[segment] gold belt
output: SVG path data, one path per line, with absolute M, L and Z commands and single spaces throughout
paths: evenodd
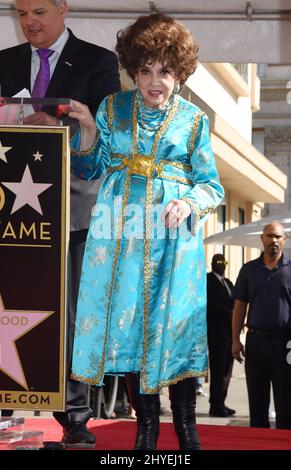
M 110 172 L 115 171 L 122 170 L 120 169 L 128 168 L 129 173 L 148 177 L 152 176 L 153 172 L 157 171 L 157 167 L 161 165 L 157 164 L 157 166 L 154 161 L 154 157 L 141 155 L 135 155 L 131 158 L 127 157 L 123 157 L 122 161 L 120 165 L 110 167 L 109 170 Z
M 132 158 L 123 156 L 118 154 L 116 158 L 122 158 L 122 162 L 118 165 L 113 166 L 108 169 L 109 173 L 121 170 L 127 168 L 130 175 L 138 175 L 146 177 L 151 177 L 154 175 L 160 178 L 172 180 L 186 184 L 192 185 L 192 180 L 176 174 L 172 175 L 164 175 L 164 165 L 171 166 L 172 171 L 183 170 L 189 170 L 192 168 L 188 165 L 176 162 L 164 161 L 166 160 L 155 163 L 154 157 L 150 156 L 140 155 L 142 154 L 134 155 Z
M 135 155 L 131 158 L 125 157 L 122 162 L 125 167 L 127 167 L 130 174 L 134 174 L 148 177 L 152 176 L 153 172 L 156 171 L 158 165 L 155 165 L 154 158 L 154 157 L 139 155 Z

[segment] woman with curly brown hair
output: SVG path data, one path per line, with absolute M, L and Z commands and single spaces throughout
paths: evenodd
M 79 120 L 81 129 L 72 139 L 72 166 L 76 174 L 85 179 L 105 177 L 99 192 L 87 240 L 80 286 L 74 348 L 73 379 L 101 386 L 105 374 L 125 374 L 132 405 L 137 415 L 137 432 L 135 449 L 156 449 L 159 432 L 159 389 L 169 385 L 171 405 L 175 427 L 181 449 L 190 450 L 201 448 L 195 424 L 195 377 L 207 374 L 206 304 L 206 273 L 201 228 L 208 215 L 217 207 L 225 192 L 220 184 L 210 143 L 207 117 L 198 107 L 179 96 L 177 92 L 196 68 L 198 47 L 185 27 L 170 17 L 160 14 L 141 17 L 125 30 L 118 33 L 116 50 L 121 64 L 136 83 L 136 90 L 120 92 L 105 99 L 100 106 L 95 121 L 83 104 L 73 101 L 70 116 Z

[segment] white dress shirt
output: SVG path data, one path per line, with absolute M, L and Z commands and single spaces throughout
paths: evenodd
M 229 296 L 233 295 L 231 294 L 231 290 L 224 277 L 224 276 L 217 273 L 213 271 L 212 271 L 213 273 L 223 285 L 224 285 L 228 292 Z
M 67 41 L 69 37 L 69 32 L 67 28 L 65 28 L 62 34 L 57 40 L 49 49 L 54 50 L 54 53 L 49 57 L 50 73 L 50 77 L 52 77 L 58 61 Z M 31 45 L 32 52 L 31 61 L 31 90 L 33 90 L 34 83 L 39 70 L 40 60 L 39 56 L 37 52 L 38 48 Z

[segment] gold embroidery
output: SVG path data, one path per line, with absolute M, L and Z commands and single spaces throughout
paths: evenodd
M 165 381 L 161 381 L 158 387 L 152 388 L 145 386 L 144 388 L 145 392 L 149 394 L 153 394 L 158 393 L 161 388 L 176 384 L 177 383 L 187 378 L 194 377 L 202 377 L 207 375 L 209 370 L 205 370 L 200 372 L 188 371 L 181 374 L 172 379 Z
M 108 120 L 108 129 L 110 130 L 112 129 L 113 117 L 113 108 L 114 94 L 110 94 L 108 98 L 107 112 Z
M 202 218 L 207 215 L 212 213 L 216 210 L 215 209 L 214 207 L 209 207 L 205 209 L 199 212 L 201 213 L 199 214 L 200 218 Z
M 86 150 L 80 151 L 82 150 L 77 150 L 71 147 L 71 155 L 77 155 L 81 157 L 90 155 L 93 151 L 94 151 L 99 139 L 100 135 L 100 134 L 97 128 L 96 137 L 91 147 Z
M 106 346 L 108 337 L 109 323 L 111 302 L 113 291 L 114 286 L 116 269 L 119 256 L 121 243 L 122 233 L 125 221 L 125 211 L 128 201 L 129 197 L 130 181 L 130 176 L 131 175 L 127 174 L 125 184 L 125 190 L 122 205 L 122 214 L 121 221 L 118 228 L 118 233 L 112 270 L 111 280 L 109 292 L 106 319 L 106 326 L 104 342 L 102 356 L 100 364 L 100 369 L 98 375 L 95 380 L 95 383 L 99 383 L 104 374 L 104 369 L 106 350 Z M 93 384 L 94 382 L 88 382 Z
M 207 215 L 212 213 L 215 211 L 215 207 L 210 206 L 202 210 L 200 210 L 196 204 L 190 199 L 186 197 L 183 197 L 180 199 L 184 200 L 190 205 L 191 209 L 195 214 L 198 219 L 200 219 Z
M 193 181 L 190 179 L 182 177 L 176 176 L 164 175 L 163 174 L 162 179 L 169 180 L 171 180 L 182 183 L 184 184 L 193 186 Z
M 154 143 L 152 149 L 151 153 L 154 157 L 156 154 L 157 148 L 161 137 L 162 135 L 165 131 L 171 121 L 177 110 L 178 106 L 178 102 L 176 101 L 173 106 L 171 110 L 160 129 L 158 131 L 155 137 Z
M 145 212 L 145 225 L 144 230 L 145 234 L 144 245 L 144 324 L 143 347 L 143 351 L 141 369 L 141 381 L 143 389 L 146 390 L 147 386 L 147 372 L 146 367 L 147 361 L 148 339 L 149 317 L 149 309 L 150 291 L 149 287 L 150 279 L 150 239 L 149 235 L 150 227 L 149 228 L 150 220 L 150 205 L 152 201 L 152 179 L 149 178 L 147 181 L 146 193 Z
M 133 144 L 133 155 L 138 153 L 138 132 L 137 113 L 137 93 L 134 94 L 133 105 L 132 124 Z
M 190 207 L 192 212 L 193 212 L 195 217 L 194 220 L 194 225 L 191 230 L 191 232 L 195 235 L 197 232 L 197 222 L 202 218 L 208 214 L 210 214 L 214 212 L 216 208 L 211 206 L 204 209 L 205 210 L 200 210 L 196 204 L 189 198 L 185 197 L 182 197 L 181 200 L 183 200 L 188 203 Z
M 181 199 L 182 199 L 188 203 L 192 210 L 195 214 L 198 219 L 202 219 L 202 217 L 204 217 L 209 214 L 211 214 L 215 211 L 215 207 L 209 206 L 211 207 L 207 207 L 201 211 L 198 207 L 192 200 L 186 197 L 182 197 Z
M 193 153 L 195 145 L 195 142 L 197 130 L 203 115 L 206 114 L 202 111 L 199 111 L 196 115 L 192 129 L 190 141 L 189 146 L 189 155 L 190 157 Z
M 146 368 L 149 334 L 148 330 L 149 328 L 149 319 L 150 283 L 150 207 L 152 200 L 152 186 L 153 180 L 149 177 L 147 180 L 145 210 L 145 226 L 144 231 L 145 235 L 144 244 L 144 326 L 143 347 L 143 351 L 141 369 L 141 381 L 143 389 L 147 391 L 147 372 Z M 157 148 L 161 137 L 170 123 L 178 107 L 178 103 L 176 101 L 163 124 L 156 134 L 151 152 L 151 158 L 155 160 Z M 137 122 L 137 97 L 135 93 L 133 112 L 133 129 L 134 145 L 133 143 L 134 154 L 137 154 L 138 125 Z
M 163 172 L 163 164 L 161 161 L 157 163 L 156 168 L 155 167 L 157 177 L 162 178 Z
M 88 383 L 94 385 L 96 385 L 98 383 L 96 379 L 90 379 L 90 378 L 79 375 L 72 373 L 71 376 L 72 379 L 74 380 L 83 382 Z

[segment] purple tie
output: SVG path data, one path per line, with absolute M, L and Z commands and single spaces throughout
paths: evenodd
M 46 92 L 50 81 L 50 71 L 49 58 L 55 51 L 48 49 L 38 49 L 37 52 L 39 56 L 40 60 L 40 65 L 38 73 L 36 77 L 32 92 L 32 97 L 41 98 L 45 97 Z M 42 106 L 34 106 L 35 109 L 38 108 L 38 111 Z

